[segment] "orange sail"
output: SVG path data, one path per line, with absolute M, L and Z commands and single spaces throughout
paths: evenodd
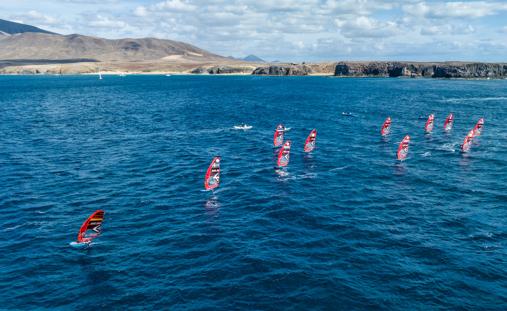
M 95 238 L 99 236 L 102 230 L 102 223 L 104 219 L 104 210 L 97 210 L 90 216 L 88 218 L 82 225 L 79 231 L 77 239 L 78 243 L 89 243 Z

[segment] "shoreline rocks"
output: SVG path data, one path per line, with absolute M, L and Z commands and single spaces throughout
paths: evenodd
M 351 77 L 417 77 L 440 78 L 502 78 L 507 77 L 507 64 L 497 63 L 420 63 L 398 62 L 341 62 L 336 65 L 334 76 Z
M 253 67 L 230 66 L 229 66 L 213 66 L 208 68 L 202 67 L 198 67 L 190 71 L 190 73 L 195 74 L 214 74 L 212 75 L 221 74 L 250 74 L 252 71 Z
M 299 65 L 292 64 L 290 65 L 275 65 L 258 67 L 251 73 L 254 75 L 261 75 L 282 76 L 305 76 L 312 73 L 312 69 L 308 66 L 303 64 Z

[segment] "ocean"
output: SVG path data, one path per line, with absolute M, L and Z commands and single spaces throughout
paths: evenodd
M 130 76 L 104 76 L 103 81 L 94 76 L 0 76 L 0 309 L 15 310 L 55 309 L 64 310 L 115 309 L 214 310 L 505 310 L 507 306 L 507 80 L 463 80 L 360 78 L 225 76 Z M 83 221 L 96 209 L 106 210 L 103 232 L 90 249 L 81 250 L 70 247 Z M 292 129 L 284 136 L 293 142 L 290 163 L 282 175 L 275 168 L 274 130 L 279 122 Z M 214 192 L 203 191 L 204 175 L 213 156 L 221 155 L 221 186 Z M 460 143 L 481 116 L 486 126 L 467 154 L 460 153 Z M 406 134 L 412 137 L 407 161 L 396 162 L 397 145 Z M 310 154 L 303 153 L 304 140 L 313 128 L 317 129 L 316 149 Z M 385 139 L 380 138 L 380 128 L 387 115 L 392 118 L 391 134 Z M 455 117 L 454 128 L 447 135 L 443 130 L 444 119 L 451 111 Z M 435 128 L 430 136 L 423 131 L 428 114 L 435 113 Z M 232 129 L 243 122 L 253 127 L 246 131 Z

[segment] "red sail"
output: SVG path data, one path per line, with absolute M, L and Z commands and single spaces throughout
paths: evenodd
M 475 126 L 473 130 L 474 134 L 474 136 L 479 136 L 481 135 L 484 124 L 484 118 L 480 118 Z
M 274 138 L 273 143 L 275 147 L 281 146 L 283 144 L 284 136 L 284 126 L 281 124 L 279 124 L 276 129 L 274 134 Z
M 444 123 L 444 131 L 447 132 L 451 131 L 453 125 L 454 119 L 453 115 L 451 112 L 447 117 Z
M 425 127 L 425 132 L 427 133 L 431 133 L 433 129 L 434 125 L 434 115 L 432 114 L 430 114 L 426 122 Z
M 218 187 L 220 182 L 220 157 L 216 156 L 212 161 L 207 170 L 205 177 L 204 185 L 206 190 L 210 190 L 214 189 Z
M 389 134 L 390 133 L 391 123 L 391 118 L 389 117 L 385 120 L 381 129 L 381 136 L 385 136 Z
M 472 129 L 467 135 L 464 140 L 462 145 L 461 148 L 463 152 L 467 152 L 470 150 L 473 138 L 474 138 L 474 129 Z
M 401 161 L 405 160 L 408 154 L 409 148 L 410 136 L 408 135 L 407 134 L 401 142 L 400 142 L 397 153 L 397 159 Z
M 77 239 L 78 243 L 89 243 L 95 238 L 100 235 L 102 227 L 102 223 L 104 219 L 104 210 L 97 210 L 90 216 L 88 218 L 82 225 L 79 231 Z M 91 232 L 87 231 L 91 230 Z
M 278 157 L 277 164 L 279 167 L 284 167 L 288 165 L 290 157 L 290 155 L 291 141 L 286 141 L 280 149 L 278 153 Z
M 304 149 L 305 152 L 310 152 L 314 150 L 315 149 L 316 139 L 317 132 L 316 129 L 313 129 L 308 136 L 305 142 Z

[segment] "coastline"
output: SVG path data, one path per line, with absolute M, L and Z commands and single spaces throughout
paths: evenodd
M 155 75 L 196 75 L 245 76 L 249 75 L 262 76 L 298 76 L 371 78 L 375 77 L 406 78 L 429 78 L 476 79 L 480 80 L 507 79 L 507 63 L 453 62 L 400 62 L 396 61 L 346 62 L 302 63 L 258 63 L 233 61 L 229 62 L 168 62 L 164 61 L 140 62 L 69 62 L 54 60 L 49 63 L 41 64 L 39 60 L 26 60 L 21 64 L 14 64 L 16 60 L 0 60 L 0 75 L 99 75 Z

